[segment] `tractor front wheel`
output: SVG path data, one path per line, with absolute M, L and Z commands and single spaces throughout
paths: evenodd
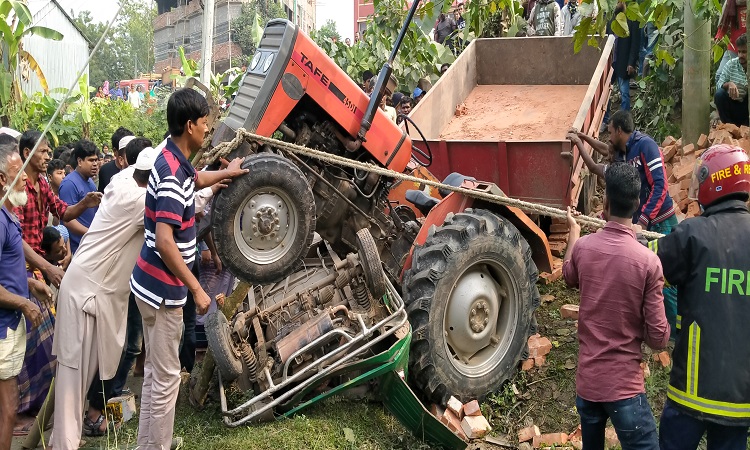
M 306 177 L 297 166 L 287 159 L 276 154 L 262 153 L 248 156 L 241 166 L 250 172 L 235 179 L 217 197 L 212 210 L 212 226 L 217 250 L 223 263 L 238 277 L 252 284 L 267 284 L 282 281 L 300 266 L 312 241 L 315 224 L 315 201 Z
M 488 211 L 468 209 L 464 212 L 447 217 L 442 226 L 430 233 L 425 243 L 414 250 L 412 267 L 405 273 L 404 296 L 413 332 L 409 374 L 413 383 L 420 389 L 428 401 L 443 404 L 452 395 L 463 401 L 482 398 L 496 390 L 515 373 L 519 362 L 527 353 L 527 341 L 531 331 L 534 311 L 540 302 L 536 283 L 538 272 L 532 260 L 530 248 L 517 229 L 507 220 Z

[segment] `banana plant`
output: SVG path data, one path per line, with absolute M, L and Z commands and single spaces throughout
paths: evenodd
M 34 58 L 23 47 L 23 38 L 28 36 L 35 35 L 48 39 L 59 41 L 64 37 L 60 32 L 46 27 L 33 25 L 33 19 L 26 2 L 19 0 L 0 0 L 0 58 L 2 65 L 0 72 L 0 102 L 3 113 L 2 120 L 4 124 L 8 123 L 7 113 L 11 104 L 21 102 L 21 91 L 19 81 L 19 63 L 34 72 L 39 79 L 44 92 L 48 94 L 48 85 L 40 66 Z

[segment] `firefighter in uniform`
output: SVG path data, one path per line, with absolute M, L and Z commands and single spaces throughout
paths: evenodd
M 718 144 L 705 151 L 696 163 L 689 196 L 697 199 L 703 209 L 701 216 L 683 221 L 669 235 L 648 244 L 662 262 L 665 281 L 678 289 L 678 307 L 677 326 L 681 330 L 675 346 L 666 402 L 660 424 L 660 450 L 696 449 L 702 437 L 707 432 L 707 449 L 746 450 L 750 420 L 750 297 L 750 214 L 746 203 L 750 193 L 750 165 L 747 154 L 740 148 Z

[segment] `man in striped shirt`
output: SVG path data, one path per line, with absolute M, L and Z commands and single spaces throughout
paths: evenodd
M 171 447 L 175 408 L 180 382 L 179 344 L 182 331 L 182 308 L 186 301 L 188 290 L 192 293 L 199 313 L 205 313 L 211 301 L 191 271 L 196 255 L 196 243 L 194 189 L 206 187 L 248 172 L 241 168 L 242 159 L 234 159 L 224 170 L 196 172 L 188 160 L 191 154 L 200 149 L 207 132 L 208 102 L 196 90 L 182 88 L 171 95 L 167 107 L 167 121 L 171 136 L 154 163 L 147 189 L 144 221 L 145 241 L 130 280 L 130 285 L 143 320 L 143 328 L 146 353 L 137 444 L 141 450 L 163 450 Z
M 737 39 L 735 46 L 738 56 L 730 60 L 723 66 L 717 75 L 717 87 L 714 99 L 721 121 L 725 123 L 732 123 L 738 126 L 749 124 L 748 99 L 747 60 L 747 37 L 743 35 Z

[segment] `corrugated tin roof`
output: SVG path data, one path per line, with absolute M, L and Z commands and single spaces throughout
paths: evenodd
M 93 44 L 83 32 L 64 8 L 59 4 L 57 0 L 27 0 L 27 5 L 31 13 L 35 23 L 39 20 L 39 14 L 43 11 L 45 7 L 51 3 L 55 5 L 64 15 L 73 26 L 87 42 L 90 48 L 93 48 Z

